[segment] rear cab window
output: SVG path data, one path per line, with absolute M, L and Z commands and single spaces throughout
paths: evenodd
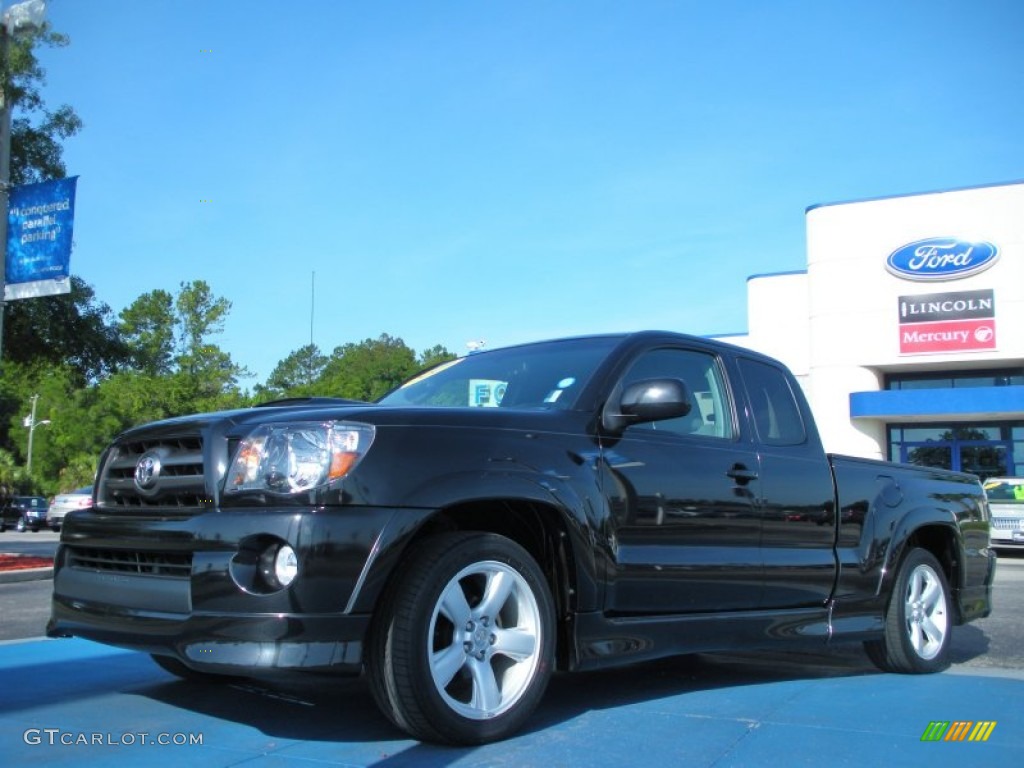
M 797 399 L 791 387 L 789 378 L 777 367 L 752 359 L 741 357 L 737 360 L 750 405 L 752 419 L 757 437 L 762 444 L 778 446 L 799 445 L 807 441 L 807 432 Z

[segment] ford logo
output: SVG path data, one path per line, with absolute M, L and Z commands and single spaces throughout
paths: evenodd
M 949 237 L 941 237 L 916 241 L 902 246 L 893 251 L 886 260 L 886 269 L 899 278 L 918 281 L 938 281 L 959 279 L 981 272 L 994 264 L 998 257 L 998 247 L 985 241 L 971 242 Z

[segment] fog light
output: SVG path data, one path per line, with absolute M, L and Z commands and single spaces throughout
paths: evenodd
M 289 545 L 276 543 L 267 547 L 260 556 L 260 573 L 263 580 L 270 589 L 274 590 L 286 587 L 294 581 L 298 573 L 298 563 L 295 551 Z
M 296 578 L 298 571 L 298 564 L 295 551 L 289 545 L 283 545 L 277 552 L 274 562 L 274 571 L 276 579 L 281 585 L 286 587 Z

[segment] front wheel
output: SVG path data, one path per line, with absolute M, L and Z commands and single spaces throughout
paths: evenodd
M 500 535 L 484 533 L 451 533 L 425 540 L 404 567 L 405 573 L 387 591 L 374 624 L 367 653 L 367 668 L 371 691 L 382 710 L 395 724 L 421 740 L 476 745 L 505 738 L 519 728 L 539 703 L 551 673 L 555 649 L 553 601 L 545 577 L 532 557 L 518 544 Z
M 876 666 L 885 671 L 908 673 L 929 673 L 948 668 L 952 623 L 950 591 L 946 577 L 936 558 L 926 550 L 916 548 L 909 551 L 900 566 L 886 615 L 885 633 L 882 639 L 865 642 L 865 649 Z

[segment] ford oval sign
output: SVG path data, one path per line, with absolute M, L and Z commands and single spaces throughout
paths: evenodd
M 942 237 L 916 241 L 897 248 L 887 257 L 886 266 L 887 270 L 899 278 L 917 281 L 939 281 L 959 279 L 981 272 L 994 264 L 998 257 L 998 248 L 987 241 L 971 242 L 949 237 Z

